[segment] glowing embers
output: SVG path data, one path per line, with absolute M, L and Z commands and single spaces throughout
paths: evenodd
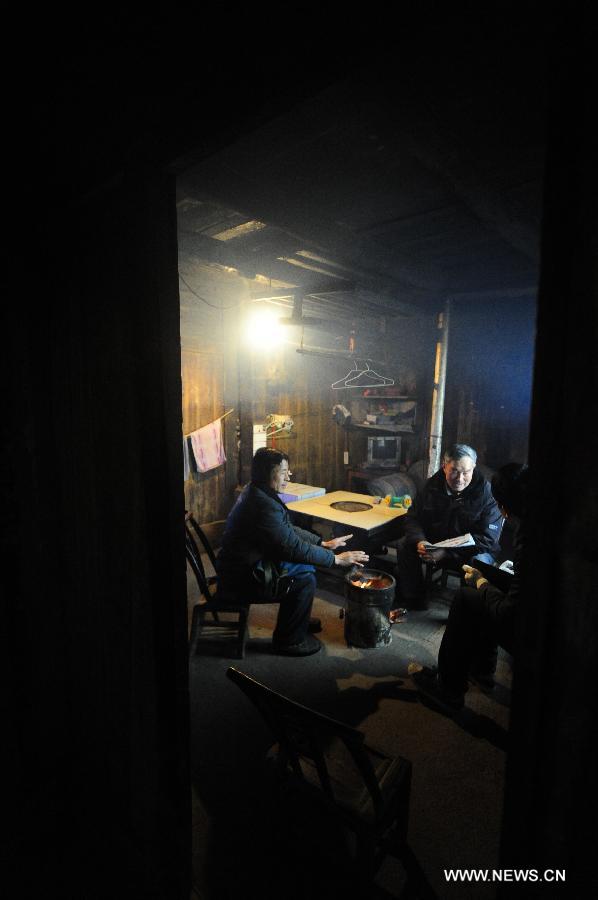
M 356 572 L 352 573 L 350 580 L 351 585 L 360 589 L 377 590 L 386 589 L 394 585 L 392 577 L 382 575 L 378 572 L 366 572 Z

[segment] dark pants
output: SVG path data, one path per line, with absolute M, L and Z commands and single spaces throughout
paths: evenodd
M 508 608 L 504 614 L 497 615 L 494 609 L 487 604 L 482 593 L 473 588 L 465 587 L 457 592 L 452 602 L 447 623 L 438 656 L 438 667 L 442 680 L 449 688 L 458 692 L 466 692 L 468 685 L 468 672 L 488 676 L 494 674 L 497 661 L 497 645 L 501 646 L 509 652 L 513 653 L 513 638 L 514 628 L 513 607 Z
M 316 586 L 315 567 L 305 564 L 284 562 L 281 567 L 285 577 L 282 580 L 282 590 L 285 591 L 285 583 L 287 576 L 290 581 L 289 589 L 275 602 L 279 602 L 279 611 L 276 625 L 273 635 L 273 640 L 287 644 L 293 644 L 301 642 L 306 637 Z
M 404 538 L 397 543 L 397 583 L 396 594 L 398 605 L 410 608 L 422 607 L 425 600 L 425 592 L 422 568 L 423 564 L 415 545 Z M 460 550 L 452 550 L 439 564 L 438 568 L 459 568 L 465 563 L 475 565 L 476 558 L 491 565 L 495 560 L 490 554 L 477 551 L 475 547 L 471 547 Z
M 238 575 L 232 578 L 222 573 L 220 576 L 218 592 L 224 603 L 226 597 L 231 595 L 240 599 L 247 598 L 247 603 L 279 603 L 279 609 L 276 626 L 273 635 L 273 639 L 284 644 L 294 644 L 303 641 L 307 634 L 310 615 L 316 588 L 315 568 L 311 565 L 296 563 L 284 562 L 279 565 L 283 575 L 279 582 L 279 589 L 275 598 L 266 600 L 264 588 L 250 571 L 243 577 Z

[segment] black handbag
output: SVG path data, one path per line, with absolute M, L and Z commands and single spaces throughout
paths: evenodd
M 254 566 L 253 571 L 253 575 L 262 587 L 264 600 L 270 600 L 273 602 L 280 599 L 287 594 L 291 586 L 293 579 L 282 571 L 274 561 L 270 560 L 263 560 Z

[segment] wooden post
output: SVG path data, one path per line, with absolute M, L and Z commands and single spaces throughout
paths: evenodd
M 237 307 L 227 313 L 227 339 L 225 343 L 223 354 L 224 358 L 223 393 L 224 404 L 226 409 L 234 408 L 234 413 L 225 420 L 222 426 L 225 430 L 227 462 L 225 468 L 225 483 L 226 503 L 229 509 L 235 501 L 235 490 L 238 484 L 242 483 L 241 466 L 241 424 L 242 410 L 241 385 L 241 355 L 244 351 L 241 346 L 240 323 L 242 318 Z
M 440 313 L 438 317 L 438 328 L 440 332 L 436 347 L 435 369 L 432 399 L 432 407 L 430 431 L 430 445 L 429 454 L 428 477 L 432 476 L 440 467 L 442 442 L 442 435 L 444 404 L 449 328 L 450 306 L 450 300 L 446 300 L 444 312 Z
M 238 349 L 238 367 L 239 401 L 239 453 L 238 476 L 239 485 L 245 485 L 250 479 L 251 463 L 253 455 L 253 431 L 255 404 L 255 373 L 252 356 L 248 347 L 244 345 L 243 334 L 239 331 Z M 240 316 L 240 322 L 243 322 L 244 317 Z

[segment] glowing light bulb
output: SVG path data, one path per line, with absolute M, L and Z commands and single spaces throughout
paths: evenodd
M 284 330 L 284 326 L 279 323 L 280 312 L 267 309 L 261 309 L 253 312 L 247 321 L 246 336 L 246 341 L 253 349 L 266 351 L 272 349 L 273 345 L 279 345 L 283 340 L 285 335 Z

